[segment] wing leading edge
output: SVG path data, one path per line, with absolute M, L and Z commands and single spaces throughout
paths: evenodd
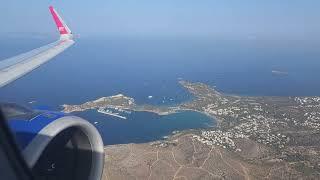
M 60 33 L 60 39 L 50 44 L 41 47 L 20 55 L 4 60 L 0 61 L 0 88 L 25 75 L 48 61 L 65 50 L 69 47 L 74 44 L 72 33 L 70 30 L 56 11 L 51 5 L 49 8 L 55 22 Z

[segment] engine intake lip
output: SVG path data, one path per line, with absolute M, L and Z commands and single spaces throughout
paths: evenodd
M 33 168 L 46 148 L 49 144 L 54 138 L 56 136 L 63 131 L 69 128 L 75 128 L 79 130 L 86 135 L 91 146 L 92 156 L 92 160 L 91 169 L 89 177 L 89 180 L 93 180 L 100 179 L 102 175 L 104 163 L 104 147 L 102 139 L 96 128 L 92 124 L 85 120 L 79 117 L 73 116 L 65 116 L 55 120 L 44 127 L 32 140 L 25 148 L 22 153 L 26 161 L 27 165 L 31 168 Z

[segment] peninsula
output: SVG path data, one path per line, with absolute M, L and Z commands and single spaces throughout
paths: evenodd
M 206 160 L 202 161 L 202 165 L 191 165 L 197 167 L 196 170 L 201 172 L 200 174 L 208 176 L 208 179 L 227 176 L 228 178 L 236 177 L 234 173 L 239 174 L 245 179 L 256 178 L 262 176 L 268 179 L 276 178 L 280 173 L 283 180 L 291 177 L 295 177 L 316 179 L 320 177 L 320 97 L 254 97 L 230 95 L 221 93 L 212 87 L 202 83 L 194 83 L 186 81 L 180 81 L 178 82 L 194 96 L 192 100 L 173 107 L 161 107 L 149 105 L 137 105 L 132 98 L 121 95 L 105 97 L 79 105 L 63 105 L 65 112 L 83 111 L 90 109 L 95 109 L 103 107 L 118 108 L 134 111 L 146 111 L 164 115 L 187 110 L 196 111 L 207 115 L 217 120 L 218 126 L 209 130 L 198 130 L 186 131 L 172 137 L 165 141 L 149 143 L 138 145 L 130 144 L 130 151 L 134 152 L 134 149 L 148 146 L 152 146 L 155 153 L 164 152 L 170 149 L 176 150 L 180 148 L 179 153 L 184 154 L 184 158 L 189 159 L 196 158 L 188 164 L 178 167 L 172 177 L 181 177 L 176 174 L 183 173 L 181 169 L 186 168 L 193 163 L 197 162 L 197 157 L 201 151 L 197 146 L 204 146 L 210 148 L 204 151 L 206 155 L 202 154 Z M 215 164 L 219 162 L 226 154 L 228 159 L 224 164 L 232 167 L 235 171 L 225 170 L 218 173 L 210 167 L 217 167 Z M 117 145 L 109 147 L 120 150 L 128 145 Z M 190 149 L 183 146 L 195 145 L 193 153 L 189 153 Z M 107 162 L 125 168 L 125 164 L 121 165 L 108 159 Z M 212 157 L 214 153 L 221 157 L 220 160 Z M 173 164 L 183 165 L 184 163 L 178 161 Z M 110 149 L 106 146 L 106 152 L 110 153 Z M 132 155 L 130 155 L 127 160 L 131 160 Z M 134 177 L 137 172 L 131 172 Z M 173 156 L 171 160 L 178 159 Z M 142 157 L 141 161 L 148 156 Z M 238 161 L 238 164 L 231 164 Z

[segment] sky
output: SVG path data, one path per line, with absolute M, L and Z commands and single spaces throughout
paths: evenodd
M 26 1 L 16 0 L 2 0 L 0 8 L 1 24 L 0 35 L 5 35 L 9 33 L 22 34 L 28 33 L 39 34 L 47 34 L 51 35 L 57 33 L 55 27 L 48 10 L 48 5 L 54 5 L 58 12 L 62 15 L 69 26 L 76 33 L 83 37 L 118 36 L 149 37 L 178 36 L 197 37 L 208 37 L 230 39 L 283 39 L 306 40 L 320 40 L 320 0 L 270 0 L 266 1 L 248 0 L 131 0 L 100 0 L 80 1 L 70 0 L 66 1 L 50 0 L 30 0 Z

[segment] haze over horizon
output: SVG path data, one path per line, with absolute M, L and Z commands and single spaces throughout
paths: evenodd
M 320 24 L 318 20 L 320 19 L 320 13 L 318 9 L 320 2 L 315 0 L 303 1 L 294 1 L 286 0 L 280 1 L 272 0 L 265 2 L 257 2 L 248 0 L 240 1 L 205 0 L 200 2 L 188 0 L 180 0 L 146 1 L 148 0 L 134 1 L 127 0 L 121 1 L 112 0 L 106 1 L 100 0 L 96 0 L 88 2 L 72 1 L 37 1 L 33 0 L 29 1 L 20 1 L 15 0 L 2 2 L 0 16 L 5 18 L 2 19 L 2 24 L 6 24 L 0 30 L 0 35 L 4 36 L 9 33 L 22 36 L 31 33 L 37 35 L 41 34 L 50 35 L 56 35 L 56 30 L 54 24 L 48 11 L 48 6 L 51 5 L 55 6 L 65 19 L 72 30 L 83 37 L 107 37 L 111 36 L 138 37 L 199 37 L 229 39 L 273 39 L 295 40 L 319 41 Z

